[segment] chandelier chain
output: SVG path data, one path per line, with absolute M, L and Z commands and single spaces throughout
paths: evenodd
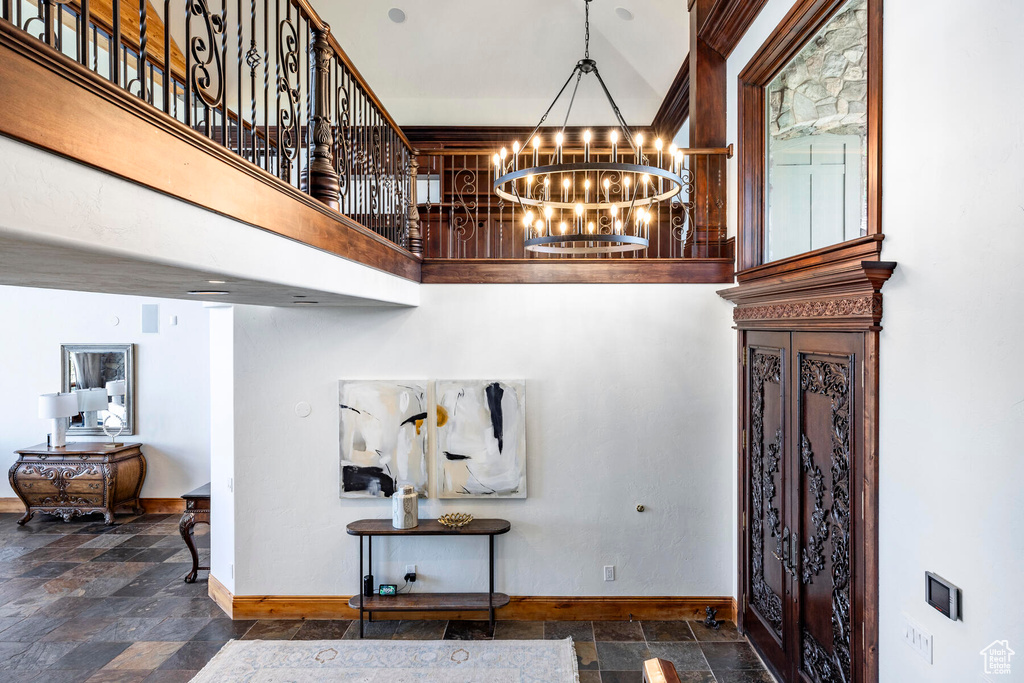
M 589 48 L 590 34 L 589 11 L 590 0 L 585 0 L 585 60 L 590 58 Z

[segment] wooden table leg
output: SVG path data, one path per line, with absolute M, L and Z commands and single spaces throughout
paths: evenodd
M 191 554 L 192 560 L 192 569 L 184 579 L 186 583 L 194 583 L 197 578 L 199 567 L 199 562 L 198 553 L 193 540 L 193 530 L 196 522 L 195 513 L 186 511 L 182 516 L 179 522 L 179 530 L 182 537 Z

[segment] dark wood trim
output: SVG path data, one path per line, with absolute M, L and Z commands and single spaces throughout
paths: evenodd
M 423 154 L 451 148 L 462 150 L 486 151 L 490 153 L 503 146 L 508 147 L 517 139 L 524 146 L 530 133 L 535 129 L 531 126 L 406 126 L 403 130 L 413 146 Z M 565 146 L 582 147 L 583 133 L 588 127 L 565 127 Z M 557 125 L 546 125 L 539 131 L 545 143 L 544 150 L 552 144 L 552 131 L 561 130 Z M 647 137 L 658 135 L 651 126 L 633 128 L 635 132 L 642 133 Z M 588 128 L 593 131 L 610 128 L 612 126 L 595 126 Z
M 0 133 L 275 234 L 416 282 L 420 278 L 419 258 L 199 134 L 8 23 L 0 22 L 0 101 Z
M 738 272 L 743 278 L 750 279 L 758 275 L 756 269 L 763 261 L 765 153 L 764 131 L 765 127 L 764 88 L 830 18 L 845 4 L 845 0 L 799 0 L 740 73 L 738 107 L 741 122 L 737 174 L 738 179 L 737 198 L 739 209 L 737 264 Z M 881 149 L 882 57 L 881 53 L 882 17 L 882 0 L 868 0 L 867 152 L 868 160 L 867 192 L 868 196 L 867 225 L 868 236 L 881 235 Z
M 733 277 L 733 262 L 731 258 L 681 259 L 611 259 L 589 260 L 557 259 L 424 259 L 422 267 L 422 283 L 427 284 L 465 284 L 488 283 L 519 284 L 592 283 L 630 284 L 645 283 L 730 283 Z
M 179 498 L 141 498 L 140 501 L 143 508 L 150 514 L 172 514 L 185 512 L 185 501 Z M 20 499 L 13 497 L 0 498 L 0 513 L 24 513 L 26 509 L 24 504 Z
M 766 4 L 768 0 L 718 0 L 705 17 L 699 28 L 699 36 L 721 55 L 728 57 Z
M 719 619 L 735 619 L 735 603 L 729 596 L 509 596 L 509 604 L 497 610 L 497 618 L 505 620 L 612 620 L 645 619 L 650 620 L 703 619 L 707 605 L 717 609 Z M 209 583 L 209 594 L 232 619 L 358 619 L 358 610 L 349 607 L 350 596 L 286 596 L 266 595 L 234 596 L 211 573 Z M 453 619 L 479 619 L 479 612 L 445 611 L 374 613 L 380 620 L 448 618 Z
M 884 236 L 879 234 L 866 236 L 772 262 L 735 273 L 740 283 L 791 275 L 804 271 L 815 270 L 822 267 L 845 262 L 858 263 L 865 260 L 877 260 L 880 256 Z
M 874 261 L 855 261 L 847 259 L 821 265 L 817 268 L 781 277 L 758 280 L 719 291 L 719 295 L 736 304 L 733 314 L 734 320 L 741 329 L 748 329 L 862 331 L 879 329 L 882 313 L 881 287 L 888 279 L 896 266 L 896 262 Z
M 689 116 L 690 98 L 690 75 L 689 54 L 683 62 L 661 104 L 650 126 L 655 131 L 663 138 L 670 140 L 674 138 Z

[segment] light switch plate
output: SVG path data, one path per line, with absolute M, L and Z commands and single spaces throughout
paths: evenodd
M 903 617 L 902 634 L 904 642 L 913 649 L 926 661 L 931 665 L 933 662 L 933 638 L 931 633 L 926 630 L 919 624 L 904 613 Z

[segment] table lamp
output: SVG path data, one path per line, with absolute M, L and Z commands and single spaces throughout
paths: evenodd
M 97 411 L 107 410 L 108 406 L 108 395 L 106 389 L 97 387 L 97 388 L 78 390 L 74 392 L 77 397 L 79 410 L 83 415 L 83 427 L 98 427 Z
M 66 444 L 67 418 L 79 414 L 78 399 L 74 393 L 54 393 L 39 395 L 39 418 L 52 420 L 50 446 L 54 448 L 63 448 Z
M 119 405 L 123 405 L 126 392 L 126 380 L 114 380 L 106 383 L 106 392 L 108 396 L 113 397 L 113 402 Z

